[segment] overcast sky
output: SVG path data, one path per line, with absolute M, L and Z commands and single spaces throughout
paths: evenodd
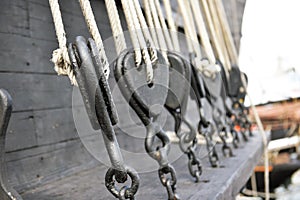
M 241 46 L 240 51 L 240 68 L 249 75 L 249 92 L 255 104 L 284 99 L 290 97 L 300 96 L 300 0 L 247 0 L 243 21 Z M 295 69 L 296 73 L 291 70 Z

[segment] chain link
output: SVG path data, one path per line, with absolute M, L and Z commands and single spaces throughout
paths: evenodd
M 168 165 L 161 167 L 158 171 L 160 180 L 163 186 L 166 187 L 168 194 L 168 199 L 171 200 L 181 200 L 176 192 L 176 181 L 177 183 L 176 173 L 174 169 L 171 165 L 168 164 Z M 165 175 L 170 174 L 171 177 L 170 178 Z
M 127 179 L 127 177 L 126 176 L 126 180 L 118 181 L 118 179 L 116 179 L 116 175 L 120 172 L 119 171 L 113 168 L 109 168 L 109 169 L 106 174 L 105 179 L 105 184 L 107 188 L 115 197 L 120 199 L 121 200 L 128 199 L 133 200 L 136 193 L 139 187 L 139 177 L 137 173 L 133 168 L 127 167 L 126 166 L 126 171 L 127 175 L 131 178 L 131 185 L 130 187 L 126 186 L 123 186 L 119 191 L 116 187 L 115 184 L 116 180 L 118 183 L 124 183 Z
M 205 137 L 207 150 L 208 152 L 209 161 L 210 161 L 212 167 L 217 167 L 219 164 L 219 160 L 218 155 L 216 151 L 213 142 L 212 144 L 212 139 L 211 135 L 213 131 L 210 123 L 209 126 L 205 127 L 201 121 L 200 121 L 198 125 L 198 131 Z
M 163 166 L 168 164 L 168 160 L 167 155 L 169 151 L 170 147 L 170 141 L 168 137 L 165 132 L 161 129 L 161 127 L 154 123 L 150 123 L 147 127 L 147 135 L 145 139 L 145 145 L 147 153 L 154 159 L 158 162 L 160 166 Z M 155 138 L 157 138 L 161 141 L 162 145 L 156 145 L 155 142 Z
M 189 160 L 188 165 L 189 171 L 192 176 L 196 178 L 196 180 L 194 181 L 198 182 L 200 181 L 200 177 L 202 173 L 202 167 L 200 162 L 196 155 L 197 139 L 195 138 L 193 142 L 192 146 L 188 147 L 187 153 Z M 192 169 L 194 168 L 195 165 L 196 167 L 196 169 Z

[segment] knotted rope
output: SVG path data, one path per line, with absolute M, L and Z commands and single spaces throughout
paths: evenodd
M 72 85 L 77 85 L 77 83 L 74 72 L 71 65 L 68 53 L 67 46 L 67 40 L 65 32 L 61 14 L 60 7 L 57 0 L 49 0 L 49 4 L 51 9 L 53 19 L 56 33 L 59 45 L 59 49 L 54 50 L 53 52 L 51 61 L 55 64 L 54 68 L 58 75 L 67 75 L 70 80 Z M 101 36 L 97 26 L 91 6 L 89 0 L 79 0 L 81 8 L 87 24 L 89 31 L 96 43 L 102 63 L 104 67 L 104 73 L 107 80 L 110 72 L 110 71 Z
M 59 48 L 53 51 L 51 60 L 54 64 L 54 68 L 58 75 L 67 75 L 69 78 L 72 85 L 77 85 L 77 82 L 70 61 L 67 49 L 67 41 L 61 14 L 59 4 L 58 5 L 58 0 L 49 0 L 49 4 L 51 9 L 53 19 L 57 38 L 59 46 Z

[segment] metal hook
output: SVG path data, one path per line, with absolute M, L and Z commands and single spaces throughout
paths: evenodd
M 3 200 L 22 200 L 22 197 L 8 184 L 7 179 L 7 172 L 5 158 L 5 145 L 6 133 L 11 114 L 12 110 L 12 99 L 8 92 L 4 89 L 0 89 L 0 158 L 1 162 L 0 165 L 0 199 Z
M 170 141 L 166 134 L 155 120 L 162 110 L 151 110 L 152 106 L 158 105 L 160 106 L 164 105 L 167 97 L 169 77 L 168 74 L 168 67 L 165 60 L 158 52 L 158 59 L 154 67 L 154 75 L 153 84 L 149 87 L 145 78 L 145 68 L 136 69 L 134 61 L 134 54 L 132 50 L 129 50 L 121 53 L 115 63 L 115 67 L 114 71 L 116 80 L 121 92 L 132 108 L 137 114 L 147 129 L 147 134 L 145 140 L 145 147 L 148 155 L 157 161 L 161 167 L 169 165 L 167 154 L 168 154 Z M 154 142 L 156 137 L 162 142 L 162 146 L 156 146 Z M 175 185 L 172 191 L 175 192 Z M 173 171 L 175 177 L 175 170 L 174 172 Z
M 124 183 L 127 179 L 128 170 L 125 167 L 122 155 L 115 134 L 113 127 L 118 121 L 117 115 L 111 94 L 110 89 L 104 74 L 103 68 L 95 42 L 90 38 L 87 42 L 82 36 L 77 36 L 74 44 L 70 44 L 68 49 L 71 61 L 74 69 L 77 82 L 91 123 L 94 129 L 98 129 L 101 128 L 104 141 L 112 166 L 115 179 L 120 183 Z M 137 173 L 135 178 L 138 179 Z M 114 195 L 113 190 L 110 190 Z M 138 182 L 136 182 L 136 183 L 138 187 Z

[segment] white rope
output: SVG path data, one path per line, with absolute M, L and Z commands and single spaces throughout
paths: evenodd
M 193 11 L 195 21 L 197 25 L 200 35 L 201 41 L 206 53 L 211 64 L 215 64 L 216 63 L 216 59 L 211 45 L 203 17 L 201 13 L 199 2 L 198 0 L 191 0 L 191 7 Z
M 215 4 L 213 0 L 206 0 L 206 2 L 210 11 L 209 10 L 209 15 L 211 19 L 213 28 L 212 31 L 213 32 L 214 32 L 216 39 L 215 37 L 215 42 L 218 43 L 220 50 L 220 54 L 222 54 L 222 58 L 223 58 L 222 62 L 228 72 L 229 71 L 231 70 L 231 66 L 230 59 L 228 53 L 226 44 L 224 40 L 224 37 L 221 26 L 218 16 L 217 12 L 218 12 L 215 6 Z M 221 61 L 221 58 L 220 59 Z
M 155 5 L 153 1 L 154 0 L 145 0 L 145 3 L 148 4 L 151 11 L 150 13 L 152 17 L 154 25 L 158 40 L 159 46 L 161 50 L 163 56 L 168 62 L 167 53 L 167 46 L 162 29 L 160 23 L 157 12 L 156 11 Z
M 135 28 L 134 22 L 133 21 L 132 16 L 129 5 L 127 0 L 121 0 L 122 5 L 123 9 L 127 24 L 127 26 L 129 30 L 130 36 L 134 50 L 135 54 L 135 64 L 136 66 L 140 66 L 142 61 L 142 55 L 140 49 L 138 38 Z
M 154 43 L 151 37 L 151 36 L 150 32 L 143 14 L 142 11 L 140 4 L 138 0 L 133 0 L 136 12 L 142 29 L 147 46 L 149 49 L 150 54 L 151 58 L 151 61 L 154 62 L 157 60 L 157 51 L 156 51 Z
M 265 132 L 261 121 L 255 106 L 253 104 L 251 99 L 251 107 L 254 114 L 255 119 L 259 129 L 259 131 L 263 139 L 264 149 L 264 174 L 265 192 L 266 196 L 265 199 L 268 200 L 270 199 L 269 184 L 269 163 L 268 146 L 268 142 L 267 137 Z M 248 98 L 250 99 L 249 95 L 248 93 Z
M 178 5 L 180 9 L 180 13 L 181 13 L 184 23 L 184 28 L 186 36 L 187 43 L 190 51 L 190 53 L 195 53 L 194 66 L 197 70 L 202 71 L 202 64 L 201 57 L 202 59 L 201 51 L 197 36 L 195 36 L 195 28 L 193 23 L 194 23 L 193 19 L 191 19 L 191 16 L 189 12 L 185 3 L 189 3 L 187 1 L 183 0 L 178 0 Z
M 131 14 L 133 21 L 136 33 L 137 33 L 139 43 L 140 49 L 141 47 L 142 56 L 146 66 L 147 79 L 147 83 L 152 83 L 153 79 L 153 71 L 151 59 L 149 54 L 147 44 L 143 35 L 137 13 L 136 14 L 136 9 L 134 4 L 133 1 L 128 1 L 129 9 L 130 7 Z
M 161 7 L 159 1 L 160 0 L 154 0 L 156 11 L 158 15 L 160 22 L 164 35 L 164 36 L 168 49 L 173 51 L 174 49 L 170 34 L 170 33 L 166 24 L 164 16 L 162 12 Z
M 186 35 L 185 37 L 187 45 L 188 51 L 190 53 L 194 53 L 194 52 L 191 40 L 188 33 L 187 28 L 184 28 L 185 35 Z M 180 7 L 178 5 L 176 21 L 179 21 L 180 16 L 182 16 Z M 184 22 L 184 27 L 186 27 L 186 25 Z
M 237 50 L 237 45 L 239 42 L 239 32 L 240 32 L 239 28 L 240 28 L 238 16 L 237 10 L 238 8 L 237 9 L 237 4 L 236 0 L 231 0 L 232 14 L 232 19 L 231 17 L 232 22 L 233 32 L 233 39 L 235 44 L 236 50 L 237 52 L 238 48 Z M 224 10 L 225 12 L 225 9 Z
M 56 34 L 58 41 L 59 45 L 59 49 L 54 50 L 53 52 L 51 61 L 55 64 L 54 68 L 58 75 L 66 75 L 68 76 L 70 80 L 72 85 L 77 85 L 77 82 L 71 65 L 67 49 L 67 41 L 61 14 L 60 9 L 58 2 L 58 0 L 49 0 L 49 3 L 51 10 L 54 23 Z
M 268 141 L 266 133 L 264 130 L 263 125 L 260 118 L 255 106 L 254 105 L 252 99 L 249 94 L 247 90 L 246 90 L 248 98 L 250 102 L 251 108 L 253 112 L 254 116 L 256 122 L 260 133 L 262 137 L 264 148 L 264 174 L 265 192 L 265 199 L 268 200 L 270 199 L 269 182 L 269 162 L 268 145 Z M 244 88 L 248 87 L 247 86 L 246 81 L 244 76 L 242 76 L 242 79 Z
M 198 54 L 197 52 L 198 57 L 202 57 L 202 54 L 198 39 L 197 34 L 194 18 L 193 19 L 190 3 L 189 1 L 184 1 L 189 21 L 189 24 L 193 41 L 195 41 L 195 51 L 198 52 Z
M 251 176 L 250 181 L 251 179 L 251 183 L 252 193 L 253 191 L 252 195 L 255 197 L 259 196 L 257 194 L 257 184 L 256 175 L 255 171 L 254 171 Z
M 225 60 L 222 52 L 220 44 L 219 44 L 215 29 L 215 28 L 213 24 L 211 16 L 208 5 L 206 1 L 207 0 L 201 0 L 203 9 L 206 16 L 207 24 L 209 28 L 211 34 L 211 38 L 213 42 L 216 52 L 216 54 L 222 63 L 225 64 Z M 226 65 L 225 67 L 227 67 Z M 228 75 L 228 72 L 227 73 Z
M 237 50 L 235 46 L 233 38 L 231 34 L 230 27 L 228 22 L 226 12 L 225 14 L 225 9 L 221 0 L 215 0 L 216 9 L 218 10 L 219 18 L 222 25 L 222 29 L 224 34 L 224 40 L 226 44 L 228 51 L 230 57 L 233 63 L 238 65 L 238 57 Z
M 201 41 L 205 51 L 208 58 L 208 62 L 202 61 L 202 67 L 201 71 L 204 75 L 213 79 L 217 76 L 215 75 L 222 69 L 216 63 L 216 59 L 211 45 L 207 31 L 203 17 L 201 13 L 199 1 L 197 0 L 191 0 L 189 5 L 187 5 L 191 11 L 192 16 L 190 17 L 194 19 L 199 32 Z M 194 31 L 196 33 L 197 33 L 195 29 Z
M 104 50 L 104 48 L 101 36 L 97 26 L 95 18 L 89 0 L 79 0 L 82 11 L 90 33 L 95 41 L 97 47 L 99 52 L 100 57 L 103 63 L 103 71 L 105 75 L 106 79 L 108 79 L 110 72 L 110 70 L 108 60 Z
M 141 27 L 137 14 L 133 1 L 133 0 L 129 1 L 127 1 L 128 6 L 131 13 L 132 20 L 134 25 L 134 29 L 137 35 L 137 37 L 139 44 L 139 48 L 141 48 L 142 54 L 144 54 L 143 51 L 147 51 L 147 47 L 146 42 L 143 35 L 141 28 Z
M 267 194 L 263 192 L 260 192 L 247 189 L 243 189 L 242 192 L 245 194 L 250 196 L 253 195 L 254 191 L 258 196 L 265 198 L 266 198 Z M 285 195 L 289 195 L 292 193 L 289 191 L 285 192 L 279 194 L 281 194 L 280 196 L 276 195 L 276 193 L 269 193 L 269 197 L 275 199 L 279 198 L 282 194 L 283 197 Z
M 127 48 L 127 47 L 121 24 L 120 18 L 118 12 L 117 7 L 115 3 L 115 0 L 105 0 L 105 2 L 111 26 L 112 32 L 114 38 L 116 51 L 118 55 Z
M 156 33 L 154 24 L 149 3 L 148 4 L 147 0 L 144 0 L 143 2 L 146 18 L 148 26 L 150 30 L 151 35 L 155 46 L 158 50 L 160 48 L 157 36 L 157 33 Z
M 194 23 L 192 19 L 190 17 L 189 12 L 186 7 L 185 0 L 178 0 L 178 4 L 181 12 L 182 18 L 183 16 L 184 26 L 185 32 L 187 36 L 187 39 L 191 40 L 191 46 L 193 47 L 193 51 L 196 55 L 197 58 L 201 58 L 201 52 L 197 37 L 197 35 L 195 39 L 195 34 L 193 33 L 195 29 L 193 28 L 193 24 L 191 23 Z
M 170 31 L 171 36 L 174 48 L 175 51 L 180 52 L 180 48 L 178 36 L 177 31 L 177 29 L 173 18 L 171 4 L 170 5 L 170 0 L 163 0 L 167 19 L 167 20 Z

